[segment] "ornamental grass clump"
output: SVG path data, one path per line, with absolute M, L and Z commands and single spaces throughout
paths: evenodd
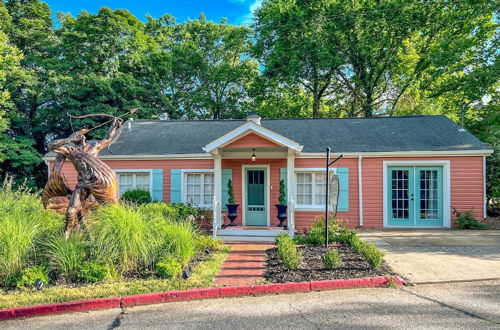
M 63 224 L 61 216 L 52 211 L 46 211 L 40 203 L 39 194 L 24 186 L 18 187 L 17 191 L 12 189 L 12 178 L 6 178 L 0 191 L 0 285 L 7 285 L 7 283 L 12 283 L 13 278 L 19 274 L 26 266 L 43 261 L 43 257 L 41 254 L 41 249 L 45 242 L 55 235 L 59 235 L 61 229 Z
M 292 239 L 288 236 L 282 236 L 277 240 L 278 250 L 278 255 L 282 262 L 285 268 L 292 270 L 297 269 L 300 263 L 301 256 L 301 252 L 298 251 Z
M 163 256 L 168 255 L 176 257 L 178 261 L 184 268 L 196 253 L 196 238 L 197 234 L 191 223 L 187 221 L 184 222 L 178 222 L 167 224 L 163 229 L 162 234 L 165 241 L 162 246 L 164 250 Z
M 52 267 L 64 278 L 66 282 L 74 282 L 78 279 L 78 274 L 83 264 L 86 260 L 88 256 L 88 252 L 85 245 L 83 235 L 73 234 L 67 241 L 62 235 L 53 237 L 46 245 L 46 253 Z
M 325 268 L 329 269 L 333 269 L 338 267 L 339 266 L 341 262 L 341 258 L 339 252 L 335 250 L 330 250 L 323 256 L 322 260 L 325 267 Z
M 162 245 L 164 240 L 152 221 L 148 221 L 138 209 L 131 205 L 121 204 L 102 205 L 93 212 L 89 221 L 89 234 L 93 241 L 93 247 L 92 252 L 96 260 L 111 260 L 116 266 L 120 272 L 124 272 L 137 269 L 141 266 L 149 269 L 154 267 L 156 251 L 158 247 Z

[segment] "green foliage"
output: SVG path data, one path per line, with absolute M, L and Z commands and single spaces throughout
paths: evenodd
M 192 225 L 188 222 L 178 222 L 166 225 L 160 230 L 164 241 L 161 247 L 170 255 L 175 257 L 182 266 L 186 266 L 195 254 L 197 245 L 195 238 L 196 238 L 196 233 Z
M 199 251 L 206 251 L 204 250 L 208 249 L 211 251 L 221 251 L 223 248 L 223 241 L 219 239 L 215 239 L 210 236 L 201 234 L 196 236 L 196 249 Z
M 162 278 L 168 279 L 179 278 L 182 273 L 182 268 L 181 264 L 177 261 L 177 259 L 171 256 L 168 256 L 163 258 L 157 263 L 156 264 L 156 275 Z
M 301 256 L 301 252 L 298 251 L 294 243 L 290 237 L 283 235 L 277 239 L 278 253 L 279 257 L 283 263 L 284 267 L 288 269 L 297 269 L 300 263 Z
M 19 190 L 12 190 L 12 179 L 6 179 L 0 192 L 0 284 L 3 284 L 18 273 L 27 266 L 30 260 L 36 260 L 45 242 L 55 235 L 59 235 L 59 231 L 62 226 L 62 217 L 51 211 L 44 210 L 39 200 L 38 194 L 23 186 L 17 188 Z
M 61 235 L 51 238 L 53 239 L 47 243 L 47 253 L 49 261 L 52 267 L 54 267 L 57 272 L 62 275 L 67 282 L 73 282 L 77 280 L 79 272 L 88 255 L 84 240 L 81 235 L 73 235 L 67 240 Z
M 104 260 L 108 257 L 117 267 L 122 272 L 135 269 L 140 265 L 147 267 L 154 265 L 154 252 L 163 242 L 157 229 L 137 209 L 130 205 L 118 204 L 111 204 L 99 207 L 96 211 L 92 213 L 89 220 L 90 226 L 90 234 L 93 239 L 93 252 L 98 260 Z
M 179 209 L 173 204 L 169 204 L 162 202 L 154 202 L 156 203 L 151 203 L 139 205 L 138 208 L 139 212 L 148 220 L 156 219 L 161 220 L 174 221 L 179 218 Z
M 373 244 L 374 243 L 368 242 L 363 242 L 363 248 L 361 252 L 363 255 L 365 259 L 370 265 L 372 267 L 376 269 L 377 268 L 381 265 L 383 261 L 384 253 Z
M 33 287 L 35 280 L 40 279 L 46 286 L 49 282 L 48 270 L 46 266 L 32 266 L 34 267 L 29 267 L 22 270 L 17 279 L 15 284 L 18 289 L 31 288 Z
M 135 190 L 130 190 L 124 193 L 121 198 L 122 200 L 133 203 L 138 205 L 151 203 L 152 199 L 150 194 L 149 192 L 144 190 L 137 189 Z
M 307 233 L 303 235 L 298 235 L 293 238 L 297 244 L 312 244 L 317 245 L 324 244 L 325 238 L 325 225 L 324 216 L 318 216 L 313 219 L 311 230 Z M 339 224 L 339 222 L 334 218 L 330 216 L 328 229 L 329 237 L 329 243 L 332 243 L 338 241 L 337 238 L 339 231 L 344 230 Z
M 464 212 L 460 212 L 456 209 L 454 207 L 453 212 L 457 218 L 456 220 L 455 227 L 457 229 L 467 229 L 482 230 L 489 229 L 489 225 L 485 223 L 478 221 L 475 216 L 471 209 Z
M 341 258 L 339 252 L 335 250 L 330 250 L 323 256 L 322 260 L 325 266 L 325 268 L 329 269 L 333 269 L 338 267 L 339 266 L 341 262 Z
M 191 204 L 187 203 L 172 203 L 174 204 L 170 204 L 175 210 L 176 213 L 175 218 L 176 220 L 181 221 L 191 220 L 195 220 L 199 218 L 200 214 L 199 210 Z
M 112 263 L 103 264 L 98 262 L 93 261 L 89 261 L 84 263 L 79 270 L 78 275 L 78 280 L 85 283 L 94 283 L 103 281 L 108 280 L 114 280 L 117 276 L 116 271 Z
M 228 190 L 228 203 L 229 205 L 233 205 L 235 204 L 233 188 L 232 183 L 232 181 L 233 180 L 229 179 L 227 184 Z
M 280 180 L 279 193 L 279 204 L 282 205 L 287 205 L 286 188 L 286 187 L 284 179 L 282 179 Z

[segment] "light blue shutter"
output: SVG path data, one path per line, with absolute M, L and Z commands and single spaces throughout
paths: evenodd
M 342 212 L 347 212 L 349 209 L 349 178 L 348 180 L 349 175 L 348 172 L 349 172 L 348 168 L 338 168 L 337 170 L 337 174 L 339 178 L 339 194 L 338 207 L 337 211 Z
M 229 180 L 232 180 L 232 169 L 222 169 L 221 172 L 221 176 L 222 184 L 221 182 L 222 188 L 222 201 L 221 205 L 223 210 L 227 210 L 226 204 L 228 203 L 228 197 L 229 199 L 228 191 L 228 187 L 227 185 Z
M 153 169 L 152 172 L 152 200 L 158 202 L 163 201 L 163 169 Z
M 170 198 L 170 202 L 173 203 L 178 203 L 182 202 L 181 190 L 182 186 L 181 187 L 182 183 L 181 177 L 182 173 L 180 169 L 171 169 L 171 179 L 170 194 L 171 192 Z
M 285 187 L 286 200 L 288 203 L 288 190 L 287 173 L 287 168 L 280 168 L 280 183 L 282 179 L 283 181 L 284 179 Z M 279 195 L 279 190 L 280 186 L 278 184 L 278 197 Z M 279 204 L 279 199 L 278 202 Z

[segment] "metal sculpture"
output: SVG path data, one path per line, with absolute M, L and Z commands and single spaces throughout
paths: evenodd
M 90 129 L 82 129 L 74 133 L 67 138 L 55 140 L 48 145 L 49 149 L 57 154 L 53 168 L 42 195 L 42 202 L 45 208 L 51 208 L 62 212 L 62 205 L 66 199 L 65 223 L 66 222 L 65 234 L 66 240 L 73 231 L 81 230 L 85 222 L 85 215 L 89 208 L 100 203 L 116 203 L 118 199 L 118 188 L 116 175 L 112 169 L 98 158 L 99 152 L 104 148 L 112 144 L 119 136 L 123 121 L 120 117 L 115 117 L 105 114 L 94 114 L 81 116 L 70 116 L 74 118 L 84 118 L 92 116 L 105 116 L 114 118 L 106 122 Z M 62 172 L 62 168 L 66 160 L 71 161 L 77 173 L 78 182 L 74 190 L 70 189 Z M 111 122 L 111 126 L 103 140 L 86 142 L 85 133 Z M 134 114 L 137 109 L 132 109 L 125 114 Z

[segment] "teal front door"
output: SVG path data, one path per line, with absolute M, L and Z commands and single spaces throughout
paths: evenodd
M 388 215 L 387 220 L 387 225 L 402 227 L 408 226 L 423 227 L 438 227 L 443 226 L 443 176 L 442 167 L 438 166 L 404 166 L 402 167 L 388 167 L 387 183 L 387 211 Z
M 267 226 L 267 221 L 266 188 L 267 184 L 266 179 L 266 168 L 253 168 L 245 170 L 245 176 L 246 180 L 245 187 L 246 191 L 245 210 L 245 225 L 250 226 Z

